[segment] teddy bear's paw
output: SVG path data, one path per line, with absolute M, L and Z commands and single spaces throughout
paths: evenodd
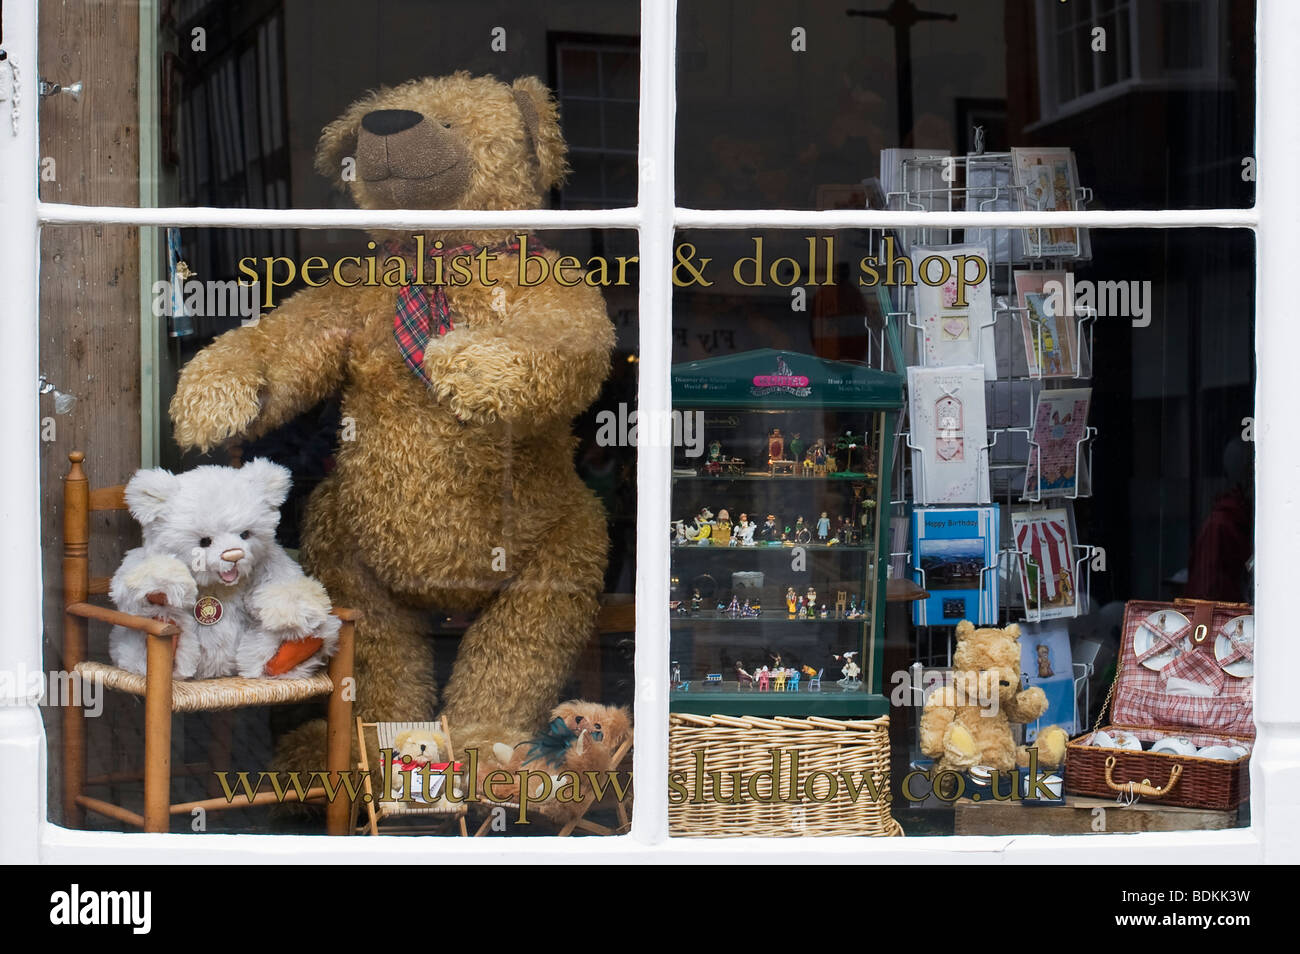
M 171 617 L 190 613 L 197 599 L 197 586 L 187 566 L 180 560 L 168 555 L 145 555 L 124 562 L 110 582 L 110 597 L 119 610 L 137 615 Z
M 1017 716 L 1015 721 L 1024 722 L 1032 722 L 1042 715 L 1047 709 L 1048 703 L 1045 693 L 1040 687 L 1034 686 L 1019 692 L 1016 697 L 1016 704 Z
M 514 748 L 503 743 L 493 743 L 491 750 L 493 756 L 500 765 L 508 765 L 512 760 L 514 753 Z
M 244 434 L 256 420 L 262 410 L 262 391 L 265 383 L 258 373 L 216 367 L 214 357 L 201 352 L 185 368 L 170 406 L 176 441 L 184 448 L 194 447 L 204 452 L 230 439 Z
M 979 764 L 979 750 L 972 734 L 965 726 L 953 721 L 944 734 L 944 760 L 951 767 L 961 769 L 969 768 Z
M 331 605 L 324 587 L 314 578 L 300 577 L 267 583 L 257 588 L 249 597 L 250 606 L 264 629 L 288 639 L 299 639 L 306 636 L 317 636 L 327 643 L 336 644 L 340 621 L 330 613 Z

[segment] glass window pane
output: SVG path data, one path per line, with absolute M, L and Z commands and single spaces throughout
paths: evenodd
M 716 0 L 678 6 L 677 204 L 697 208 L 824 208 L 818 197 L 827 188 L 880 180 L 888 194 L 886 150 L 915 149 L 926 155 L 961 156 L 975 152 L 1001 153 L 1016 147 L 1066 147 L 1075 151 L 1082 183 L 1094 190 L 1088 208 L 1245 208 L 1253 203 L 1255 179 L 1245 163 L 1254 151 L 1254 0 L 1180 0 L 1142 4 L 1007 0 L 995 3 L 967 0 L 921 5 L 868 2 L 837 6 L 766 0 L 740 5 Z M 962 209 L 963 185 L 950 184 Z
M 635 150 L 639 72 L 639 4 L 633 0 L 577 0 L 526 10 L 508 0 L 490 0 L 465 8 L 439 3 L 413 4 L 381 0 L 364 16 L 336 0 L 311 4 L 278 0 L 199 0 L 167 5 L 115 4 L 110 17 L 99 4 L 76 1 L 49 10 L 59 29 L 42 30 L 40 76 L 68 88 L 79 82 L 81 93 L 58 92 L 41 104 L 42 199 L 90 205 L 177 205 L 234 208 L 329 208 L 349 205 L 336 183 L 436 177 L 490 113 L 509 127 L 492 130 L 520 146 L 514 153 L 492 152 L 501 169 L 483 170 L 482 181 L 498 183 L 516 166 L 539 164 L 512 88 L 529 76 L 562 99 L 557 129 L 573 146 Z M 437 198 L 445 206 L 537 207 L 551 204 L 555 177 L 544 170 L 540 193 L 512 196 L 458 194 Z M 622 104 L 617 135 L 601 137 L 599 104 L 611 100 Z M 409 110 L 403 128 L 375 117 L 370 130 L 359 127 L 362 113 Z M 413 80 L 447 77 L 464 70 L 478 81 L 391 89 Z M 338 149 L 319 150 L 323 129 L 346 115 L 351 128 L 338 130 Z M 380 207 L 426 207 L 435 197 L 392 196 Z M 382 144 L 399 156 L 393 167 L 372 159 Z M 156 71 L 156 83 L 139 80 L 140 58 Z M 138 16 L 155 20 L 142 49 Z M 542 90 L 535 90 L 544 123 L 553 121 Z M 448 117 L 459 120 L 449 130 L 440 126 Z M 577 112 L 595 109 L 595 121 Z
M 673 455 L 670 629 L 670 829 L 674 835 L 956 834 L 1096 832 L 1090 799 L 1112 806 L 1103 745 L 1152 749 L 1160 766 L 1180 752 L 1226 762 L 1216 796 L 1184 795 L 1228 828 L 1250 824 L 1239 782 L 1252 741 L 1253 551 L 1254 240 L 1249 230 L 1045 230 L 1023 233 L 730 230 L 680 232 L 674 305 L 673 398 L 679 429 Z M 1150 627 L 1199 624 L 1203 616 L 1214 647 L 1178 643 L 1163 656 Z M 1121 679 L 1105 720 L 1110 739 L 1091 735 L 1118 667 Z M 1007 251 L 1030 240 L 1058 252 L 1028 262 Z M 1012 787 L 1027 777 L 1030 748 L 1040 767 L 1037 796 Z M 1027 805 L 1024 798 L 1057 801 L 1063 786 L 1071 805 Z M 1059 249 L 1085 242 L 1086 258 L 1063 256 Z M 1115 777 L 1126 781 L 1141 763 L 1121 762 Z M 1126 831 L 1123 810 L 1106 831 Z
M 50 744 L 60 746 L 69 712 L 80 711 L 89 754 L 87 788 L 69 790 L 76 757 L 48 759 L 51 819 L 102 830 L 131 830 L 131 813 L 148 815 L 137 771 L 149 768 L 139 692 L 150 651 L 145 636 L 102 623 L 107 609 L 174 624 L 179 639 L 150 636 L 173 669 L 176 696 L 220 708 L 232 696 L 296 703 L 190 714 L 173 722 L 172 766 L 214 764 L 176 776 L 172 803 L 200 802 L 207 815 L 174 814 L 170 831 L 324 832 L 323 810 L 295 819 L 249 803 L 234 772 L 303 772 L 262 778 L 267 799 L 280 786 L 326 784 L 325 709 L 317 684 L 341 632 L 329 608 L 357 610 L 354 670 L 335 673 L 364 726 L 366 749 L 353 745 L 341 824 L 392 834 L 428 829 L 454 836 L 486 824 L 488 833 L 555 834 L 572 822 L 589 835 L 626 830 L 631 761 L 636 533 L 637 244 L 635 232 L 564 231 L 365 234 L 347 231 L 159 230 L 146 233 L 143 295 L 140 235 L 128 228 L 46 228 L 42 243 L 42 497 L 47 669 L 58 675 L 86 662 L 84 707 L 46 707 Z M 581 755 L 611 788 L 602 795 L 553 784 Z M 66 602 L 93 603 L 88 633 L 65 620 Z M 436 798 L 448 764 L 468 808 Z M 126 810 L 75 811 L 70 793 L 110 802 Z M 524 771 L 553 792 L 520 805 Z M 87 525 L 63 522 L 89 502 Z M 398 765 L 382 772 L 384 748 L 398 752 Z

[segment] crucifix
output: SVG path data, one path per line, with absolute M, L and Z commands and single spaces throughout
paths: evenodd
M 910 40 L 909 31 L 920 22 L 944 20 L 952 22 L 957 20 L 957 14 L 946 14 L 919 10 L 911 0 L 893 0 L 886 10 L 873 11 L 849 9 L 845 13 L 851 17 L 863 17 L 883 20 L 894 29 L 897 85 L 897 105 L 899 136 L 898 143 L 904 145 L 913 125 L 912 78 Z

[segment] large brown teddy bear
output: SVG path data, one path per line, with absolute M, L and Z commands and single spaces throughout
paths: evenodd
M 342 272 L 343 282 L 302 289 L 253 325 L 228 331 L 184 367 L 171 408 L 177 441 L 200 450 L 269 432 L 330 395 L 339 394 L 349 430 L 336 451 L 336 468 L 311 496 L 302 536 L 302 562 L 326 587 L 334 604 L 363 611 L 356 631 L 357 713 L 371 721 L 430 719 L 438 709 L 429 631 L 432 611 L 479 611 L 463 639 L 442 703 L 460 749 L 523 737 L 543 723 L 592 630 L 609 545 L 602 507 L 575 473 L 571 421 L 593 402 L 609 372 L 614 333 L 599 289 L 586 284 L 521 286 L 513 231 L 424 231 L 425 248 L 489 250 L 487 282 L 470 266 L 471 283 L 446 287 L 443 301 L 424 286 L 425 336 L 412 341 L 397 288 L 353 283 L 365 277 L 364 268 Z M 459 73 L 377 90 L 354 104 L 322 132 L 315 164 L 367 209 L 534 209 L 566 173 L 565 148 L 552 95 L 535 77 L 505 82 Z M 308 723 L 284 748 L 287 764 L 317 765 L 323 751 L 323 723 Z M 381 272 L 389 251 L 403 256 L 410 276 L 417 266 L 411 233 L 374 231 Z M 425 283 L 435 274 L 433 258 L 425 263 Z M 355 178 L 340 175 L 354 158 Z
M 926 702 L 921 721 L 921 751 L 936 760 L 936 770 L 948 769 L 960 772 L 980 764 L 1008 772 L 1016 767 L 1018 757 L 1025 758 L 1025 748 L 1015 746 L 1009 724 L 1034 722 L 1047 708 L 1047 698 L 1040 687 L 1021 689 L 1019 627 L 1014 623 L 1004 628 L 977 628 L 965 619 L 956 626 L 957 645 L 954 656 L 954 683 L 936 690 Z

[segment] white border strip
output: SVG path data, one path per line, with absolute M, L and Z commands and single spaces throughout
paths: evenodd
M 659 218 L 660 213 L 646 201 L 646 187 L 653 187 L 660 209 L 671 208 L 672 196 L 662 185 L 672 182 L 672 160 L 647 143 L 642 152 L 642 211 L 637 208 L 601 210 L 440 210 L 290 209 L 83 206 L 41 202 L 36 206 L 40 223 L 53 225 L 110 224 L 153 226 L 279 229 L 449 229 L 482 230 L 509 228 L 534 229 L 637 228 L 646 217 Z M 707 210 L 674 208 L 670 221 L 677 228 L 741 229 L 756 228 L 1016 228 L 1043 226 L 1072 226 L 1098 228 L 1182 228 L 1205 227 L 1254 228 L 1260 221 L 1258 209 L 1116 210 L 1061 212 L 1029 211 L 973 212 L 955 211 L 921 212 L 862 210 Z M 655 102 L 643 101 L 642 122 L 654 122 Z M 657 183 L 644 180 L 649 162 L 656 169 Z M 672 127 L 660 134 L 672 139 Z M 643 69 L 643 83 L 648 72 L 648 63 Z
M 639 189 L 640 230 L 638 418 L 665 421 L 671 412 L 673 217 L 675 134 L 675 55 L 676 2 L 641 3 L 642 24 Z M 656 530 L 669 527 L 671 448 L 647 442 L 639 448 L 637 460 L 636 620 L 634 713 L 635 717 L 634 778 L 650 781 L 638 787 L 633 808 L 632 836 L 641 844 L 656 845 L 668 839 L 667 782 L 668 763 L 669 585 L 671 566 L 668 534 Z

